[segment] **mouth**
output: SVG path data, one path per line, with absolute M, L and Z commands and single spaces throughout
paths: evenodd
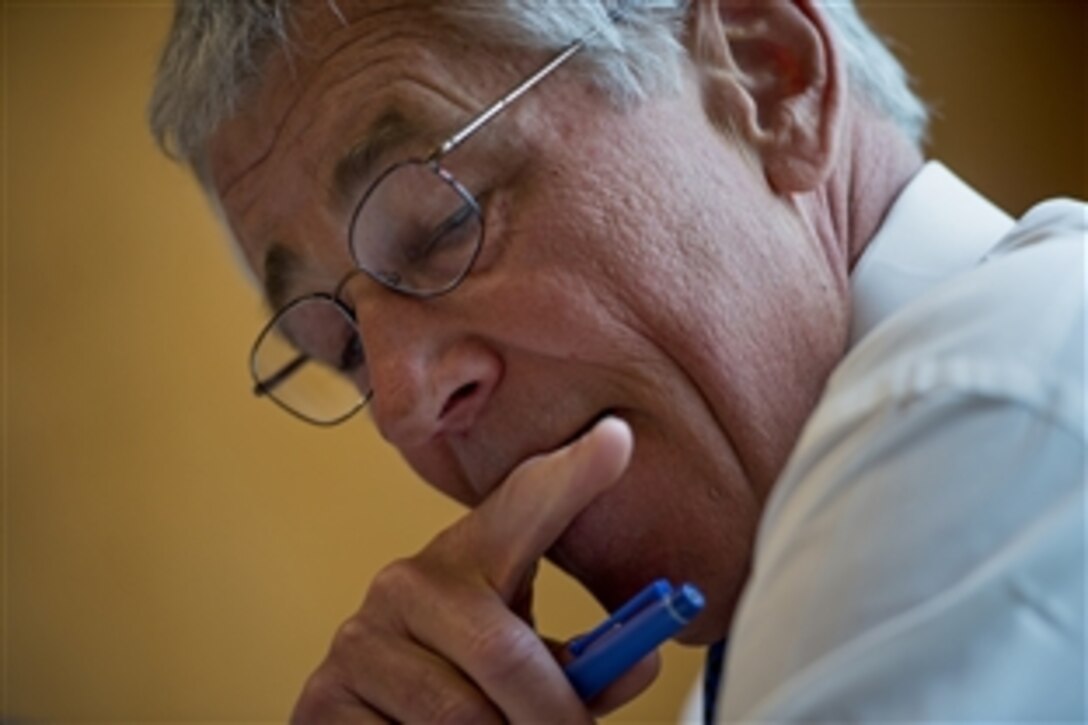
M 575 430 L 573 434 L 563 441 L 556 449 L 563 448 L 572 444 L 587 434 L 599 423 L 606 418 L 611 417 L 620 417 L 616 409 L 612 408 L 606 408 L 600 412 L 587 420 L 579 429 Z

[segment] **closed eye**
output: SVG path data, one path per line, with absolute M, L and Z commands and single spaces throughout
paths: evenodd
M 460 206 L 456 211 L 449 215 L 433 228 L 425 242 L 419 244 L 413 251 L 412 262 L 422 260 L 442 249 L 443 246 L 464 240 L 458 237 L 457 230 L 462 227 L 476 215 L 476 209 L 466 202 Z
M 365 353 L 363 349 L 360 337 L 357 334 L 352 336 L 342 352 L 337 369 L 342 372 L 347 373 L 354 372 L 365 364 Z

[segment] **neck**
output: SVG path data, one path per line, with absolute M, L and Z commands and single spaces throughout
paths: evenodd
M 830 176 L 821 187 L 810 193 L 798 196 L 795 201 L 799 211 L 810 225 L 844 282 L 878 229 L 889 209 L 902 190 L 923 164 L 922 154 L 895 125 L 868 110 L 855 107 L 848 115 L 840 145 L 839 160 Z

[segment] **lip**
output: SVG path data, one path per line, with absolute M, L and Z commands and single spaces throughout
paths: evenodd
M 586 422 L 569 437 L 560 444 L 556 449 L 563 448 L 572 444 L 590 432 L 598 423 L 606 418 L 614 416 L 619 417 L 615 408 L 606 408 L 594 416 L 590 417 Z
M 621 417 L 617 408 L 607 407 L 586 419 L 584 423 L 565 438 L 555 443 L 525 448 L 521 454 L 517 455 L 501 469 L 491 474 L 480 476 L 467 475 L 467 484 L 476 494 L 475 501 L 465 503 L 472 505 L 477 504 L 501 487 L 517 468 L 532 458 L 557 452 L 573 444 L 587 434 L 602 420 L 611 416 Z M 578 516 L 572 521 L 578 521 Z
M 596 414 L 587 418 L 585 422 L 567 437 L 554 444 L 548 445 L 538 448 L 530 449 L 526 454 L 521 456 L 501 474 L 487 490 L 492 491 L 502 484 L 519 466 L 531 458 L 542 455 L 546 455 L 556 452 L 573 444 L 591 431 L 599 422 L 608 417 L 613 416 L 620 417 L 617 408 L 606 407 Z

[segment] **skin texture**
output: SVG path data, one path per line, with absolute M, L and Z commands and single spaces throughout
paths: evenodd
M 648 660 L 586 711 L 561 676 L 562 647 L 540 639 L 530 627 L 532 573 L 540 556 L 548 555 L 612 609 L 646 584 L 647 574 L 696 583 L 708 596 L 708 610 L 684 634 L 689 642 L 711 642 L 726 632 L 745 577 L 761 506 L 846 342 L 849 266 L 920 159 L 899 134 L 849 99 L 835 49 L 818 11 L 806 2 L 730 3 L 695 2 L 688 26 L 690 59 L 682 92 L 616 110 L 578 79 L 575 60 L 449 156 L 446 166 L 484 201 L 487 232 L 481 257 L 461 287 L 429 301 L 400 297 L 360 275 L 348 283 L 342 298 L 356 310 L 370 366 L 373 422 L 429 484 L 471 507 L 465 517 L 413 558 L 395 563 L 373 582 L 363 607 L 346 622 L 298 703 L 297 721 L 376 719 L 581 721 L 619 705 L 647 685 L 657 664 Z M 301 18 L 296 58 L 272 57 L 254 96 L 209 141 L 210 172 L 233 233 L 258 279 L 271 244 L 285 246 L 302 263 L 287 296 L 332 289 L 351 267 L 344 236 L 351 207 L 331 191 L 332 168 L 375 119 L 395 107 L 419 132 L 377 166 L 424 152 L 546 58 L 461 41 L 416 5 L 373 3 L 355 9 L 346 26 L 316 5 Z M 613 416 L 570 445 L 605 414 Z

